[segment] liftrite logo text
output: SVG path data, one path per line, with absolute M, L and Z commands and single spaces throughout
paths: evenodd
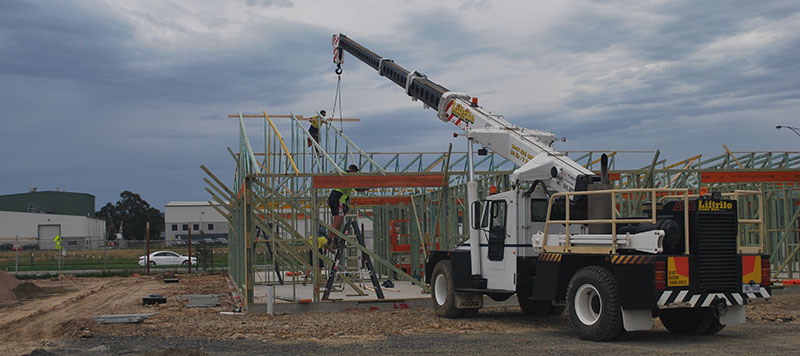
M 719 201 L 714 201 L 700 200 L 699 203 L 698 210 L 703 211 L 724 211 L 733 209 L 733 205 L 731 202 Z

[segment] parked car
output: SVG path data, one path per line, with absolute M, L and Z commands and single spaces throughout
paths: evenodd
M 37 250 L 39 249 L 39 245 L 35 243 L 30 243 L 32 244 L 26 244 L 22 246 L 23 250 Z
M 187 256 L 181 255 L 172 251 L 158 251 L 150 254 L 149 256 L 150 266 L 171 265 L 188 265 L 189 261 L 189 257 Z M 140 256 L 138 264 L 144 268 L 146 261 L 145 256 Z M 196 265 L 197 261 L 195 257 L 192 257 L 191 260 L 192 265 Z
M 207 245 L 214 245 L 215 243 L 214 239 L 210 238 L 205 238 L 201 241 Z
M 186 241 L 181 239 L 176 239 L 173 243 L 174 246 L 186 246 Z
M 221 237 L 215 239 L 216 243 L 220 245 L 227 245 L 228 243 L 228 242 L 227 238 Z
M 11 251 L 14 246 L 13 244 L 9 243 L 3 243 L 5 244 L 0 244 L 0 250 Z

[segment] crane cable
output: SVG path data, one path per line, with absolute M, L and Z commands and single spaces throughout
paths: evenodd
M 341 96 L 341 72 L 337 70 L 337 75 L 338 77 L 335 94 L 333 108 L 331 118 L 335 118 L 337 106 L 338 103 L 339 112 L 340 124 L 340 129 L 343 133 L 343 120 L 341 120 L 343 117 L 342 111 Z
M 338 67 L 336 73 L 338 78 L 337 82 L 333 108 L 331 118 L 335 118 L 337 107 L 339 111 L 340 127 L 340 132 L 344 135 L 343 121 L 342 99 L 341 90 L 341 67 Z M 350 150 L 349 144 L 345 144 L 345 156 L 350 156 L 350 160 L 354 163 L 358 162 L 357 161 Z M 335 147 L 338 147 L 338 134 L 336 140 Z

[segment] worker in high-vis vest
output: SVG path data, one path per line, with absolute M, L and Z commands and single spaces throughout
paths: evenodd
M 355 189 L 351 188 L 337 188 L 332 190 L 329 196 L 328 201 L 329 206 L 333 219 L 332 227 L 337 230 L 339 230 L 343 224 L 345 216 L 349 210 L 350 196 Z M 359 171 L 358 166 L 351 164 L 346 171 L 350 173 L 355 173 Z M 333 232 L 327 235 L 332 239 L 336 236 Z
M 328 240 L 326 237 L 327 231 L 324 227 L 320 226 L 317 233 L 319 235 L 317 238 L 317 245 L 318 251 L 320 255 L 325 254 L 324 249 L 328 247 Z M 308 242 L 311 247 L 308 252 L 309 258 L 309 265 L 313 266 L 313 259 L 314 237 L 308 239 Z M 307 268 L 302 284 L 304 285 L 306 284 L 310 274 L 310 270 Z M 318 263 L 318 267 L 321 269 L 325 267 L 323 259 L 319 257 Z
M 326 118 L 325 119 L 326 114 L 326 110 L 320 110 L 316 115 L 312 116 L 309 120 L 310 122 L 309 133 L 314 140 L 319 144 L 319 132 L 321 125 L 328 122 Z M 308 142 L 308 146 L 313 146 L 309 138 Z

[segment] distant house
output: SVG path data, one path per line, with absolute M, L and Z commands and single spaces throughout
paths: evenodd
M 95 197 L 91 194 L 54 191 L 33 192 L 0 196 L 0 245 L 17 245 L 24 248 L 51 249 L 56 248 L 55 237 L 60 236 L 62 240 L 61 245 L 68 250 L 97 248 L 105 244 L 105 220 L 93 218 L 94 212 Z
M 209 202 L 197 201 L 176 201 L 167 203 L 165 207 L 165 236 L 167 245 L 174 245 L 178 240 L 187 241 L 190 229 L 191 231 L 192 239 L 199 241 L 206 238 L 216 239 L 221 238 L 227 239 L 228 235 L 228 222 Z

